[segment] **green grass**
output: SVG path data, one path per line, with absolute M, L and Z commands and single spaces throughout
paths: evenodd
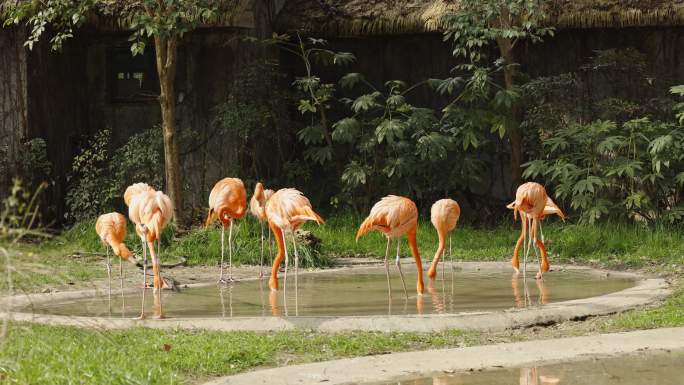
M 331 334 L 300 332 L 283 332 L 267 334 L 244 332 L 170 331 L 141 328 L 107 331 L 90 330 L 71 327 L 57 327 L 19 323 L 12 323 L 6 339 L 0 347 L 0 382 L 13 384 L 172 384 L 193 382 L 211 376 L 229 375 L 254 368 L 410 350 L 420 350 L 469 344 L 472 339 L 470 335 L 456 331 L 436 333 L 361 333 Z
M 636 224 L 611 224 L 581 225 L 552 220 L 547 220 L 544 224 L 544 232 L 552 264 L 561 262 L 566 263 L 594 264 L 614 268 L 643 268 L 652 267 L 669 270 L 676 269 L 684 266 L 684 228 L 662 226 L 650 228 Z M 510 259 L 516 241 L 520 231 L 520 225 L 510 218 L 510 222 L 485 229 L 459 223 L 452 236 L 453 254 L 456 259 L 466 261 L 501 260 Z M 356 243 L 354 237 L 357 229 L 363 218 L 351 215 L 345 215 L 329 219 L 326 225 L 311 230 L 323 240 L 323 252 L 339 256 L 369 255 L 380 256 L 384 253 L 386 240 L 381 234 L 374 232 L 365 236 Z M 419 223 L 418 240 L 423 260 L 430 260 L 437 248 L 437 235 L 430 222 L 424 220 Z M 402 255 L 407 256 L 408 250 L 404 241 Z
M 647 329 L 684 326 L 684 286 L 680 286 L 676 292 L 671 297 L 666 300 L 664 304 L 655 308 L 649 309 L 626 312 L 608 320 L 604 326 L 604 330 L 611 331 L 624 330 Z

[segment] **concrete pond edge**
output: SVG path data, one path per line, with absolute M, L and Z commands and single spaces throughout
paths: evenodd
M 640 331 L 522 342 L 437 350 L 400 353 L 353 358 L 260 370 L 212 380 L 203 385 L 284 385 L 288 384 L 311 385 L 323 383 L 333 385 L 340 384 L 357 384 L 394 381 L 429 376 L 436 376 L 458 372 L 490 370 L 552 364 L 562 362 L 573 362 L 597 358 L 619 356 L 646 352 L 659 352 L 684 351 L 684 327 Z
M 636 285 L 626 289 L 600 296 L 554 303 L 522 309 L 444 314 L 415 315 L 362 316 L 318 317 L 246 317 L 224 318 L 172 318 L 160 320 L 151 319 L 141 320 L 122 318 L 92 317 L 49 315 L 15 311 L 28 305 L 54 301 L 72 300 L 95 295 L 102 292 L 97 290 L 70 291 L 13 296 L 0 299 L 0 303 L 8 311 L 0 312 L 0 318 L 54 325 L 76 326 L 103 329 L 122 329 L 140 326 L 149 328 L 230 331 L 256 331 L 260 332 L 302 329 L 327 332 L 366 331 L 388 332 L 392 331 L 411 332 L 429 332 L 456 329 L 468 331 L 496 331 L 549 324 L 601 315 L 613 314 L 655 303 L 669 296 L 673 291 L 667 280 L 660 278 L 650 278 L 634 273 L 602 270 L 576 266 L 558 266 L 559 270 L 581 270 L 596 274 L 628 277 L 636 279 Z M 456 263 L 460 270 L 482 270 L 506 268 L 507 264 L 498 262 Z M 308 273 L 319 274 L 355 269 L 348 267 Z M 193 287 L 209 285 L 205 283 L 189 285 Z M 125 291 L 136 291 L 132 288 Z

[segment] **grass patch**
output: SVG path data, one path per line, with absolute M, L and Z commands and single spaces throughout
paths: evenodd
M 171 331 L 138 328 L 123 330 L 101 331 L 75 328 L 13 323 L 0 351 L 0 380 L 7 383 L 36 384 L 72 384 L 75 380 L 82 384 L 173 384 L 193 382 L 211 376 L 230 375 L 253 368 L 327 360 L 337 358 L 379 354 L 390 352 L 458 346 L 471 343 L 474 337 L 457 331 L 436 333 L 358 333 L 330 334 L 302 332 L 284 332 L 265 334 L 246 332 Z
M 684 326 L 684 287 L 680 286 L 674 294 L 666 300 L 664 304 L 656 308 L 633 311 L 624 313 L 608 320 L 603 328 L 612 331 L 641 329 L 650 329 L 668 327 L 675 327 Z
M 675 226 L 658 226 L 651 228 L 636 224 L 612 223 L 589 225 L 581 225 L 558 221 L 554 218 L 550 218 L 544 222 L 544 232 L 552 264 L 561 262 L 566 263 L 594 264 L 614 268 L 644 268 L 649 267 L 670 270 L 675 270 L 684 266 L 684 228 Z M 459 224 L 452 235 L 453 254 L 455 259 L 465 261 L 507 260 L 511 257 L 520 229 L 520 222 L 514 223 L 511 217 L 510 221 L 490 228 L 480 228 L 467 224 Z M 329 219 L 325 225 L 312 231 L 323 240 L 323 251 L 339 256 L 367 255 L 380 257 L 385 249 L 386 240 L 381 234 L 374 232 L 364 236 L 358 243 L 353 239 L 363 217 L 347 214 Z M 418 240 L 420 250 L 424 260 L 431 260 L 437 248 L 437 235 L 430 222 L 425 219 L 419 223 Z M 402 256 L 409 255 L 405 240 L 402 245 Z

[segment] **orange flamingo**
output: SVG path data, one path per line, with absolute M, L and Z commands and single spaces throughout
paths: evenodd
M 384 262 L 385 266 L 389 293 L 391 297 L 391 288 L 389 276 L 389 267 L 388 260 L 390 241 L 397 238 L 397 246 L 396 265 L 400 274 L 405 294 L 407 296 L 406 286 L 401 268 L 400 259 L 400 237 L 406 235 L 415 261 L 418 273 L 417 278 L 417 293 L 421 296 L 424 290 L 422 264 L 416 240 L 418 213 L 417 207 L 413 201 L 408 198 L 398 196 L 390 195 L 383 198 L 373 206 L 369 215 L 361 225 L 356 235 L 356 240 L 371 230 L 376 230 L 381 232 L 387 237 L 387 244 Z
M 168 196 L 159 191 L 152 191 L 144 189 L 136 194 L 129 195 L 129 217 L 136 225 L 136 232 L 147 246 L 149 248 L 152 261 L 154 279 L 153 284 L 155 296 L 155 316 L 159 318 L 163 318 L 163 311 L 161 299 L 162 280 L 160 272 L 160 262 L 155 252 L 154 245 L 154 241 L 159 239 L 164 228 L 168 224 L 172 218 L 173 212 L 173 204 Z M 146 266 L 144 263 L 142 306 L 140 318 L 144 318 L 144 307 L 146 284 Z M 144 247 L 143 251 L 146 259 L 146 251 Z
M 126 232 L 126 219 L 123 214 L 112 212 L 99 216 L 96 222 L 95 229 L 102 242 L 106 248 L 107 263 L 108 283 L 109 281 L 108 293 L 111 298 L 111 267 L 109 253 L 110 246 L 115 255 L 119 257 L 120 287 L 123 293 L 123 270 L 122 259 L 134 264 L 137 263 L 132 254 L 124 243 Z
M 565 217 L 563 213 L 547 194 L 545 188 L 540 184 L 533 182 L 528 182 L 518 187 L 515 201 L 506 207 L 514 210 L 514 218 L 517 219 L 517 214 L 520 213 L 521 221 L 521 233 L 516 243 L 513 256 L 511 263 L 516 272 L 519 273 L 519 249 L 522 244 L 526 243 L 524 252 L 523 271 L 524 276 L 526 273 L 526 261 L 530 248 L 534 248 L 537 255 L 537 247 L 541 253 L 541 259 L 539 259 L 539 271 L 537 275 L 538 280 L 543 277 L 543 273 L 549 270 L 548 256 L 544 244 L 544 238 L 541 221 L 546 215 L 554 214 L 559 215 L 564 221 Z M 537 226 L 541 235 L 541 239 L 537 239 Z M 529 237 L 527 242 L 525 242 L 525 237 Z
M 220 180 L 216 183 L 211 191 L 209 198 L 209 207 L 208 214 L 205 225 L 206 228 L 217 219 L 222 223 L 221 235 L 221 259 L 219 283 L 224 283 L 228 282 L 223 278 L 223 272 L 225 227 L 229 225 L 229 274 L 228 281 L 233 281 L 232 270 L 232 235 L 233 221 L 242 218 L 246 213 L 247 204 L 246 199 L 246 191 L 242 180 L 235 178 L 225 178 Z
M 431 209 L 431 221 L 438 234 L 439 241 L 438 248 L 433 258 L 430 269 L 429 269 L 427 274 L 429 278 L 434 279 L 437 273 L 437 267 L 440 259 L 444 254 L 446 243 L 446 235 L 451 233 L 456 226 L 457 223 L 460 216 L 460 207 L 456 201 L 451 199 L 441 199 L 434 203 Z M 451 235 L 449 241 L 451 252 Z
M 267 221 L 266 213 L 265 209 L 266 203 L 274 193 L 274 191 L 269 189 L 264 190 L 262 182 L 258 182 L 255 187 L 254 193 L 250 200 L 250 210 L 253 216 L 259 221 L 261 233 L 261 249 L 260 272 L 260 278 L 263 278 L 263 268 L 264 246 L 264 228 L 263 224 Z M 269 254 L 270 252 L 270 230 L 269 232 Z
M 298 266 L 298 253 L 296 245 L 295 232 L 305 221 L 314 221 L 320 225 L 325 221 L 313 210 L 309 200 L 299 191 L 293 188 L 283 188 L 274 193 L 266 203 L 265 211 L 269 225 L 276 239 L 278 248 L 278 252 L 273 263 L 271 276 L 269 282 L 269 286 L 273 292 L 278 289 L 278 270 L 284 258 L 285 264 L 284 287 L 286 287 L 289 258 L 285 238 L 286 232 L 291 234 L 295 259 L 295 282 L 297 286 Z

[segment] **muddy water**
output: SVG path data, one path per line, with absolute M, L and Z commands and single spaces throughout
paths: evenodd
M 215 285 L 185 289 L 178 293 L 163 292 L 164 311 L 170 317 L 302 316 L 325 316 L 427 314 L 506 309 L 515 307 L 540 306 L 549 303 L 596 296 L 625 289 L 634 285 L 633 279 L 604 277 L 586 272 L 572 271 L 553 272 L 546 275 L 543 282 L 528 278 L 527 285 L 507 271 L 447 271 L 443 280 L 441 271 L 434 282 L 426 278 L 426 291 L 424 296 L 416 296 L 416 276 L 414 267 L 407 264 L 404 268 L 409 299 L 405 297 L 400 278 L 395 268 L 391 269 L 391 300 L 389 296 L 384 268 L 353 269 L 332 273 L 299 274 L 297 287 L 292 272 L 288 275 L 287 289 L 282 291 L 283 281 L 281 274 L 281 291 L 271 293 L 266 281 L 244 281 L 221 287 Z M 141 305 L 140 291 L 122 298 L 117 289 L 118 282 L 114 280 L 111 301 L 104 292 L 99 296 L 66 302 L 54 302 L 35 305 L 23 310 L 60 315 L 128 317 L 138 314 Z M 147 305 L 151 311 L 152 301 L 151 290 L 148 290 Z
M 684 385 L 684 353 L 680 352 L 672 353 L 662 353 L 602 359 L 572 363 L 511 369 L 505 369 L 475 373 L 441 375 L 430 377 L 400 380 L 372 384 L 376 385 L 557 385 Z

